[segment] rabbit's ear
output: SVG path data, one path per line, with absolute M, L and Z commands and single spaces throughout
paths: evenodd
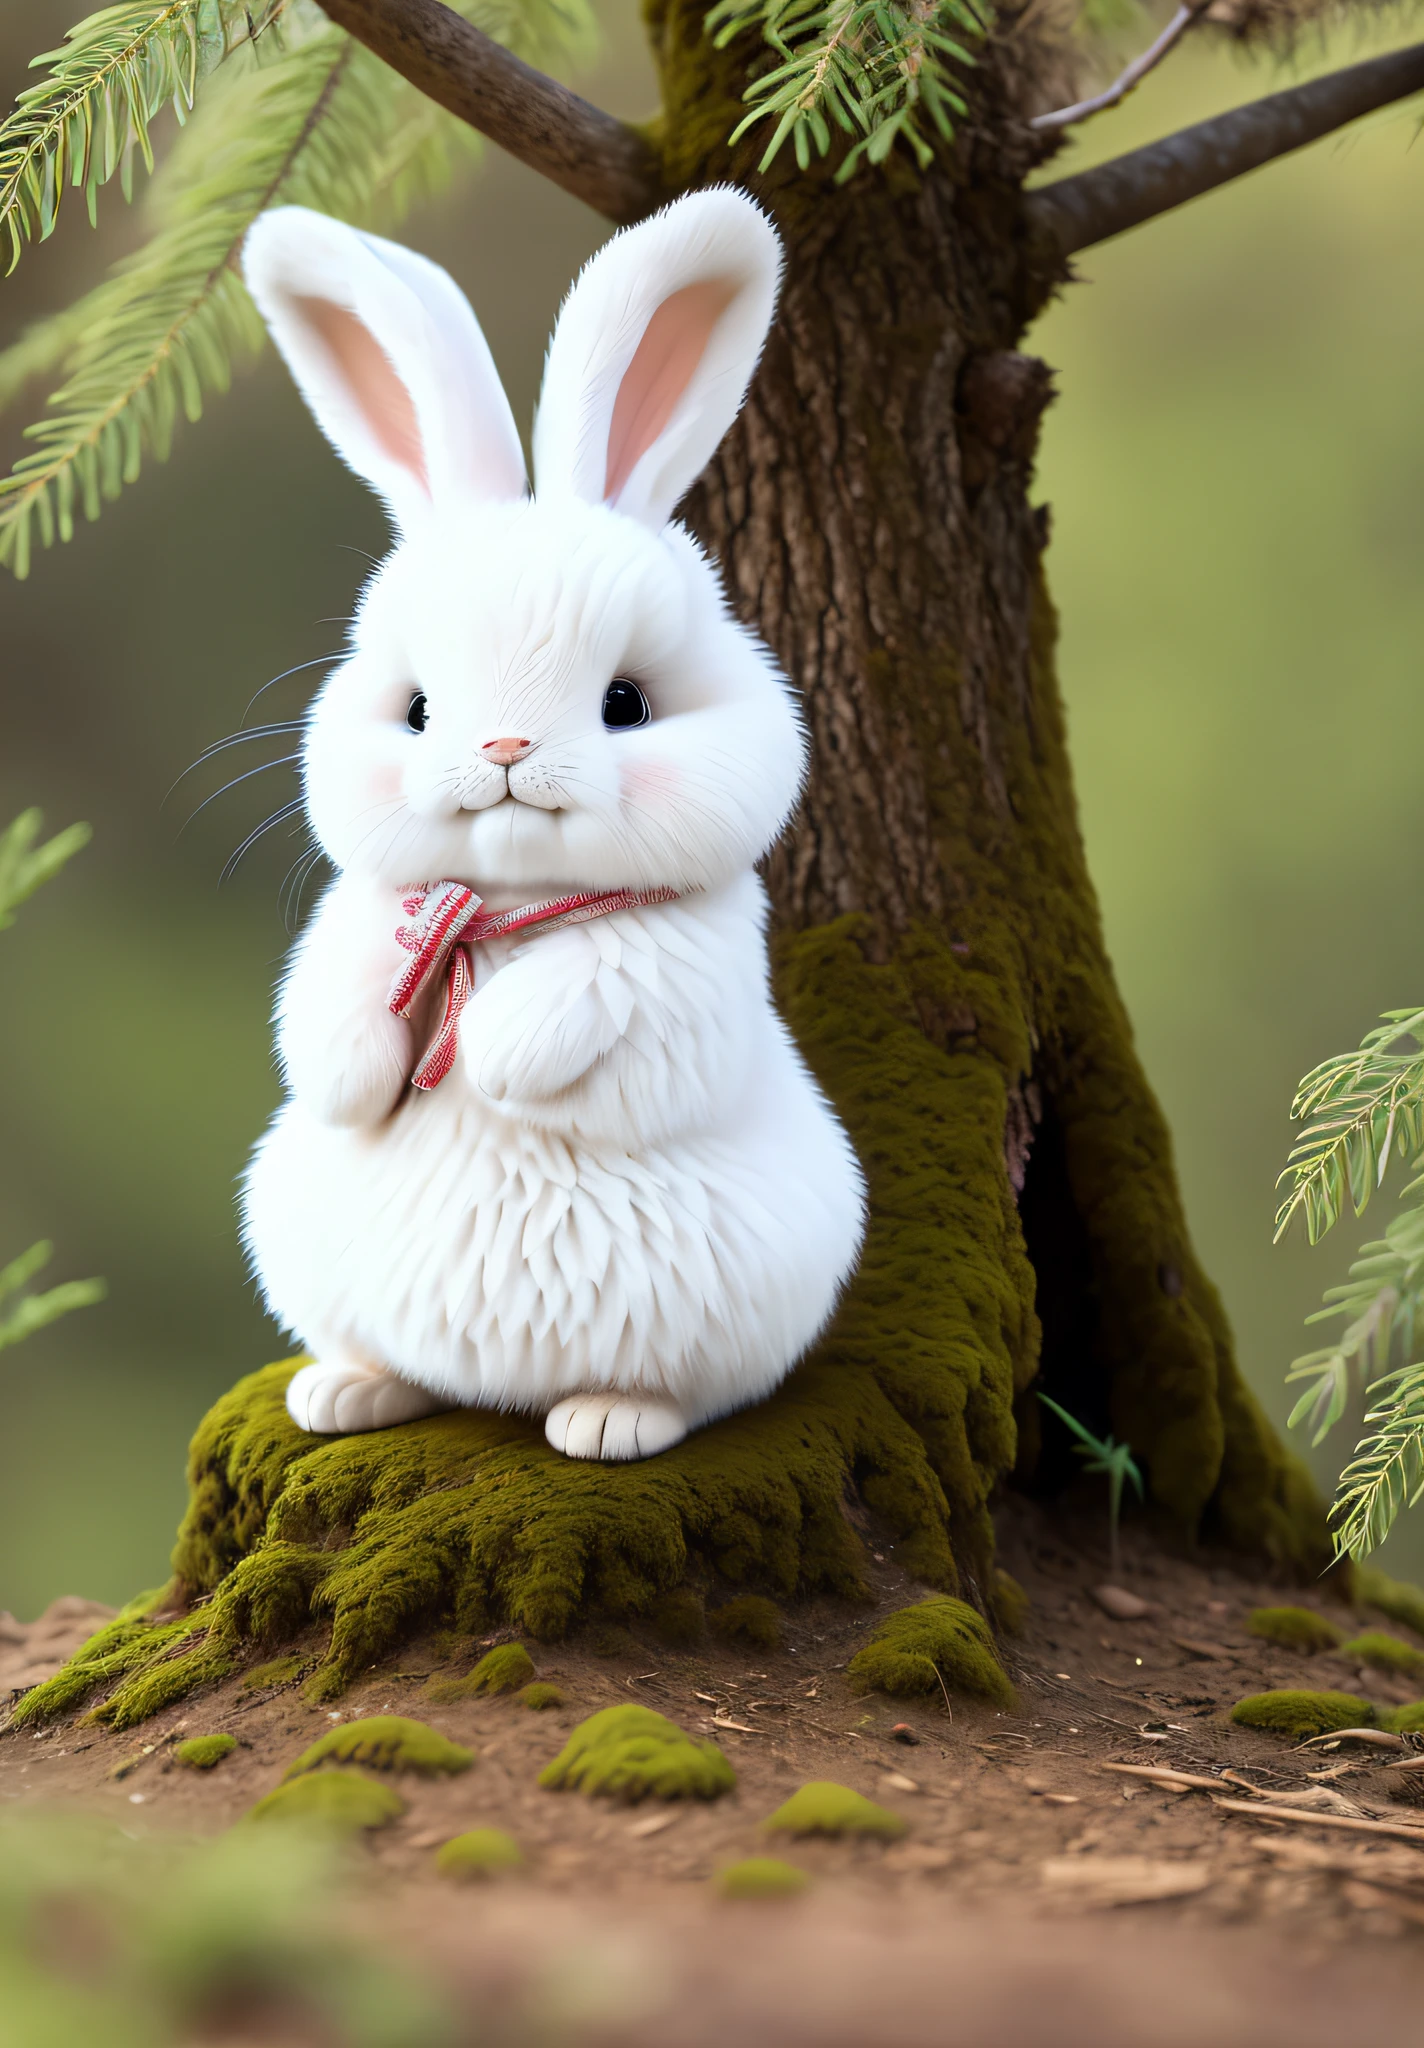
M 563 305 L 550 346 L 534 437 L 536 485 L 541 498 L 571 494 L 587 502 L 606 504 L 660 529 L 711 456 L 740 409 L 773 315 L 781 261 L 779 238 L 767 216 L 742 192 L 723 186 L 687 195 L 648 220 L 618 234 L 588 262 Z
M 523 494 L 526 475 L 517 430 L 484 336 L 466 299 L 446 272 L 416 253 L 307 209 L 293 207 L 268 210 L 248 230 L 243 276 L 319 427 L 345 461 L 383 497 L 401 530 L 451 499 L 510 500 Z

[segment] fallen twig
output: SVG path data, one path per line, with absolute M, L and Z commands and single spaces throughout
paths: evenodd
M 1278 1836 L 1261 1836 L 1253 1839 L 1251 1845 L 1256 1851 L 1292 1868 L 1336 1874 L 1382 1886 L 1395 1886 L 1412 1892 L 1424 1879 L 1424 1865 L 1409 1852 L 1387 1849 L 1354 1853 Z
M 1327 1827 L 1366 1833 L 1412 1842 L 1424 1848 L 1424 1827 L 1352 1817 L 1289 1806 L 1216 1798 L 1212 1802 L 1223 1810 L 1248 1814 L 1260 1819 Z
M 1343 1741 L 1352 1741 L 1371 1746 L 1384 1747 L 1402 1751 L 1411 1747 L 1402 1736 L 1387 1731 L 1362 1727 L 1329 1732 L 1309 1738 L 1294 1747 L 1299 1750 L 1311 1749 L 1324 1745 L 1332 1747 Z
M 1220 1779 L 1182 1772 L 1166 1767 L 1153 1767 L 1106 1761 L 1101 1767 L 1106 1770 L 1136 1777 L 1178 1789 L 1200 1789 L 1215 1792 L 1219 1789 Z

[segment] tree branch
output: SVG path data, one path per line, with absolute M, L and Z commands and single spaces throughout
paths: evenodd
M 1424 90 L 1424 43 L 1334 72 L 1304 85 L 1263 98 L 1027 195 L 1024 207 L 1032 229 L 1062 257 L 1095 245 L 1318 139 L 1379 108 Z
M 1129 64 L 1111 85 L 1094 96 L 1064 108 L 1034 117 L 1028 125 L 1036 131 L 1051 131 L 1070 126 L 1118 104 L 1162 61 L 1190 27 L 1200 20 L 1212 0 L 1184 0 L 1170 21 L 1151 45 Z
M 653 210 L 664 197 L 652 149 L 636 129 L 598 109 L 526 63 L 437 0 L 319 0 L 328 16 L 426 95 L 530 167 L 616 223 L 632 222 Z

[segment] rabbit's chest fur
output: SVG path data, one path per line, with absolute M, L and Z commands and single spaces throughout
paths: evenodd
M 247 1240 L 272 1305 L 313 1350 L 355 1352 L 456 1400 L 537 1410 L 571 1390 L 593 1386 L 664 1388 L 691 1410 L 710 1416 L 768 1392 L 815 1332 L 854 1258 L 860 1230 L 861 1180 L 851 1149 L 797 1055 L 768 997 L 761 885 L 750 875 L 714 893 L 476 952 L 476 990 L 461 1022 L 459 1059 L 446 1081 L 429 1094 L 407 1093 L 391 1116 L 367 1129 L 322 1122 L 297 1093 L 279 1114 L 251 1168 L 245 1200 Z

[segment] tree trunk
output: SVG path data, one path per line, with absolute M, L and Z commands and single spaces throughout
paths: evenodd
M 1167 1128 L 1135 1053 L 1084 859 L 1055 670 L 1055 620 L 1042 569 L 1049 515 L 1028 502 L 1039 421 L 1053 391 L 1049 369 L 1016 347 L 1055 283 L 1018 223 L 1018 191 L 1035 149 L 992 50 L 976 81 L 975 127 L 922 178 L 901 160 L 838 186 L 780 165 L 764 180 L 716 139 L 733 130 L 744 67 L 709 53 L 698 7 L 673 0 L 652 19 L 678 185 L 731 177 L 760 191 L 783 227 L 788 261 L 779 319 L 744 415 L 694 495 L 692 522 L 723 563 L 734 604 L 766 637 L 804 696 L 813 760 L 801 812 L 767 872 L 780 927 L 781 992 L 793 1024 L 872 1172 L 873 1223 L 862 1276 L 830 1341 L 853 1344 L 906 1414 L 942 1408 L 948 1375 L 961 1416 L 932 1457 L 950 1500 L 957 1563 L 980 1575 L 991 1552 L 984 1502 L 1011 1465 L 1021 1484 L 1052 1487 L 1072 1463 L 1059 1425 L 1044 1439 L 1031 1381 L 1100 1434 L 1109 1428 L 1134 1447 L 1158 1512 L 1177 1530 L 1317 1569 L 1329 1555 L 1318 1498 L 1241 1381 L 1218 1295 L 1198 1266 L 1186 1231 Z M 883 1019 L 913 1012 L 924 1043 L 913 1072 L 882 1057 Z M 906 1132 L 928 1118 L 937 1129 L 929 1155 Z

